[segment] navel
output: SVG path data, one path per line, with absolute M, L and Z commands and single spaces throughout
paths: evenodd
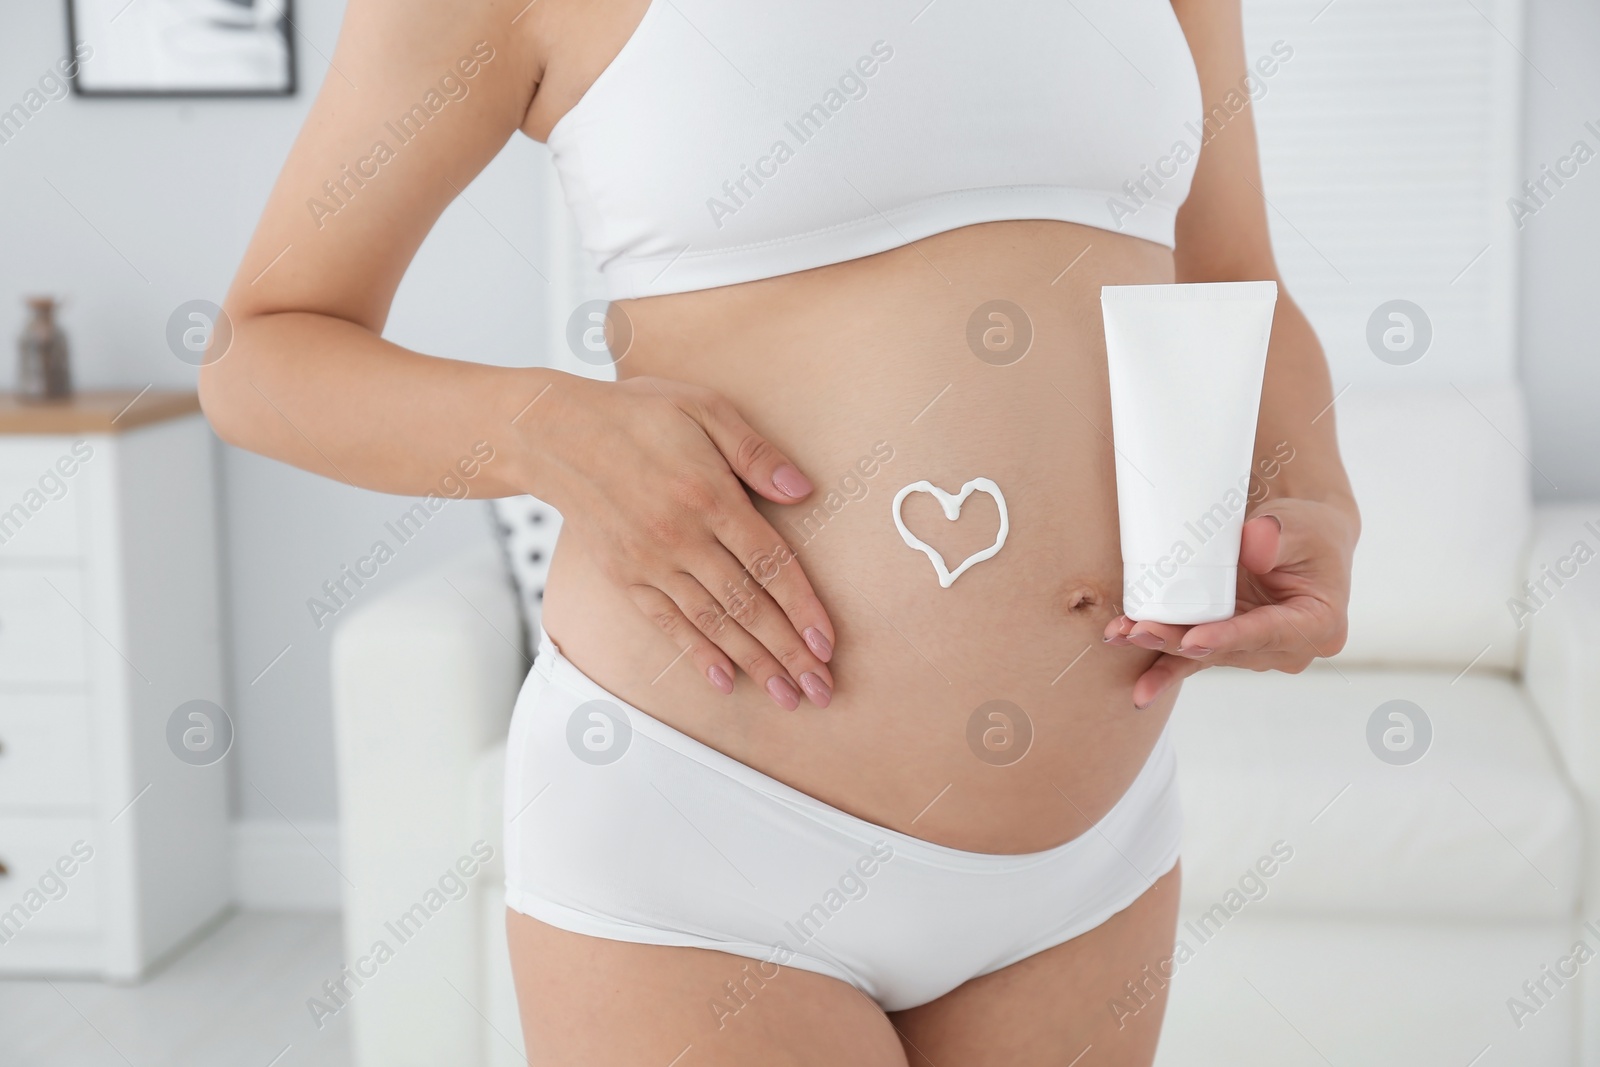
M 1106 598 L 1101 590 L 1086 582 L 1069 582 L 1062 593 L 1060 601 L 1067 615 L 1071 617 L 1081 617 L 1092 616 L 1099 612 L 1106 602 Z

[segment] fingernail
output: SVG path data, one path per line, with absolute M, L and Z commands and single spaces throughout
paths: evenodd
M 1142 703 L 1135 702 L 1134 706 L 1136 710 L 1146 710 L 1160 697 L 1160 690 L 1158 692 Z
M 1132 642 L 1125 635 L 1119 634 L 1113 634 L 1105 640 L 1114 646 L 1123 646 L 1128 645 Z
M 774 701 L 787 710 L 794 710 L 799 706 L 800 694 L 791 681 L 786 677 L 780 675 L 772 678 L 768 681 L 765 688 Z
M 773 485 L 781 494 L 797 499 L 805 496 L 813 490 L 812 484 L 800 470 L 791 464 L 780 465 L 773 473 L 772 478 Z
M 803 632 L 803 637 L 807 645 L 813 653 L 824 662 L 831 661 L 832 647 L 820 630 L 815 627 L 807 627 Z
M 1202 658 L 1211 654 L 1213 650 L 1202 646 L 1191 646 L 1186 648 L 1181 648 L 1178 650 L 1180 654 L 1194 658 Z
M 1270 515 L 1264 516 L 1273 520 L 1277 525 L 1281 533 L 1282 530 L 1282 521 L 1275 515 Z
M 831 691 L 827 685 L 820 676 L 812 672 L 806 672 L 801 675 L 800 682 L 802 687 L 812 703 L 821 708 L 827 707 L 831 701 Z
M 708 679 L 714 687 L 726 695 L 732 693 L 734 686 L 733 681 L 719 665 L 712 665 L 707 670 Z
M 1129 635 L 1128 640 L 1132 643 L 1150 650 L 1162 650 L 1166 644 L 1165 640 L 1157 635 L 1148 632 Z

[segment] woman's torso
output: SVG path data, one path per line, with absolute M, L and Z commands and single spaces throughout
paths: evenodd
M 961 226 L 861 258 L 740 284 L 620 302 L 633 334 L 618 376 L 658 375 L 715 387 L 812 478 L 817 491 L 801 505 L 754 504 L 782 535 L 829 611 L 837 635 L 832 706 L 784 712 L 746 678 L 730 698 L 715 692 L 623 592 L 602 576 L 578 529 L 568 526 L 554 555 L 544 601 L 543 624 L 566 656 L 608 690 L 676 728 L 815 797 L 872 821 L 952 847 L 999 853 L 1033 852 L 1073 838 L 1107 811 L 1137 772 L 1171 710 L 1171 694 L 1146 711 L 1134 710 L 1130 690 L 1154 654 L 1100 641 L 1121 594 L 1111 429 L 1099 304 L 1100 285 L 1173 281 L 1172 250 L 1155 242 L 1072 222 L 1016 219 Z M 923 479 L 952 492 L 974 477 L 993 478 L 1005 496 L 1011 528 L 1002 550 L 942 589 L 928 558 L 905 543 L 892 521 L 891 502 L 901 486 Z M 529 132 L 540 135 L 577 99 L 640 19 L 637 2 L 571 26 L 571 68 L 547 67 L 547 109 L 530 111 Z M 927 494 L 912 494 L 903 507 L 906 524 L 954 564 L 995 539 L 999 512 L 979 493 L 950 524 Z M 929 115 L 929 137 L 937 141 L 938 115 Z

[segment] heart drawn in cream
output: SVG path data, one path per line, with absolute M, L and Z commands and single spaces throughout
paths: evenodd
M 935 568 L 941 587 L 949 588 L 960 575 L 973 565 L 996 556 L 1006 541 L 1009 529 L 1008 512 L 1003 494 L 995 482 L 985 477 L 977 477 L 965 483 L 958 494 L 951 494 L 923 479 L 901 488 L 893 499 L 892 511 L 895 524 L 906 544 L 925 553 Z M 976 490 L 992 495 L 998 507 L 1000 523 L 996 539 L 992 545 L 969 556 L 951 572 L 940 554 L 929 545 L 912 534 L 902 520 L 902 503 L 909 494 L 920 491 L 929 493 L 935 497 L 948 520 L 956 520 L 966 499 Z

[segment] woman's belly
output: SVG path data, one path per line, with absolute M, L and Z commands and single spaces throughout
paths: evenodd
M 1156 654 L 1102 643 L 1101 633 L 1120 603 L 1121 580 L 1111 428 L 1099 300 L 1100 285 L 1172 281 L 1172 253 L 1148 242 L 1064 223 L 1021 220 L 963 228 L 869 258 L 749 284 L 625 303 L 634 335 L 617 373 L 675 378 L 716 388 L 810 477 L 817 490 L 801 504 L 783 506 L 752 497 L 816 589 L 836 628 L 831 706 L 784 711 L 746 676 L 729 697 L 714 691 L 666 636 L 602 576 L 577 527 L 566 525 L 551 564 L 543 624 L 564 655 L 613 694 L 732 757 L 859 817 L 951 847 L 998 854 L 1038 851 L 1076 837 L 1107 811 L 1137 774 L 1171 710 L 1172 693 L 1142 712 L 1132 706 L 1131 687 Z M 994 480 L 1004 496 L 1010 527 L 1002 549 L 942 588 L 930 558 L 901 539 L 890 506 L 899 488 L 923 479 L 951 493 L 978 476 Z M 950 568 L 997 540 L 999 511 L 989 497 L 975 492 L 952 523 L 929 494 L 913 493 L 901 511 L 909 531 L 939 551 Z

